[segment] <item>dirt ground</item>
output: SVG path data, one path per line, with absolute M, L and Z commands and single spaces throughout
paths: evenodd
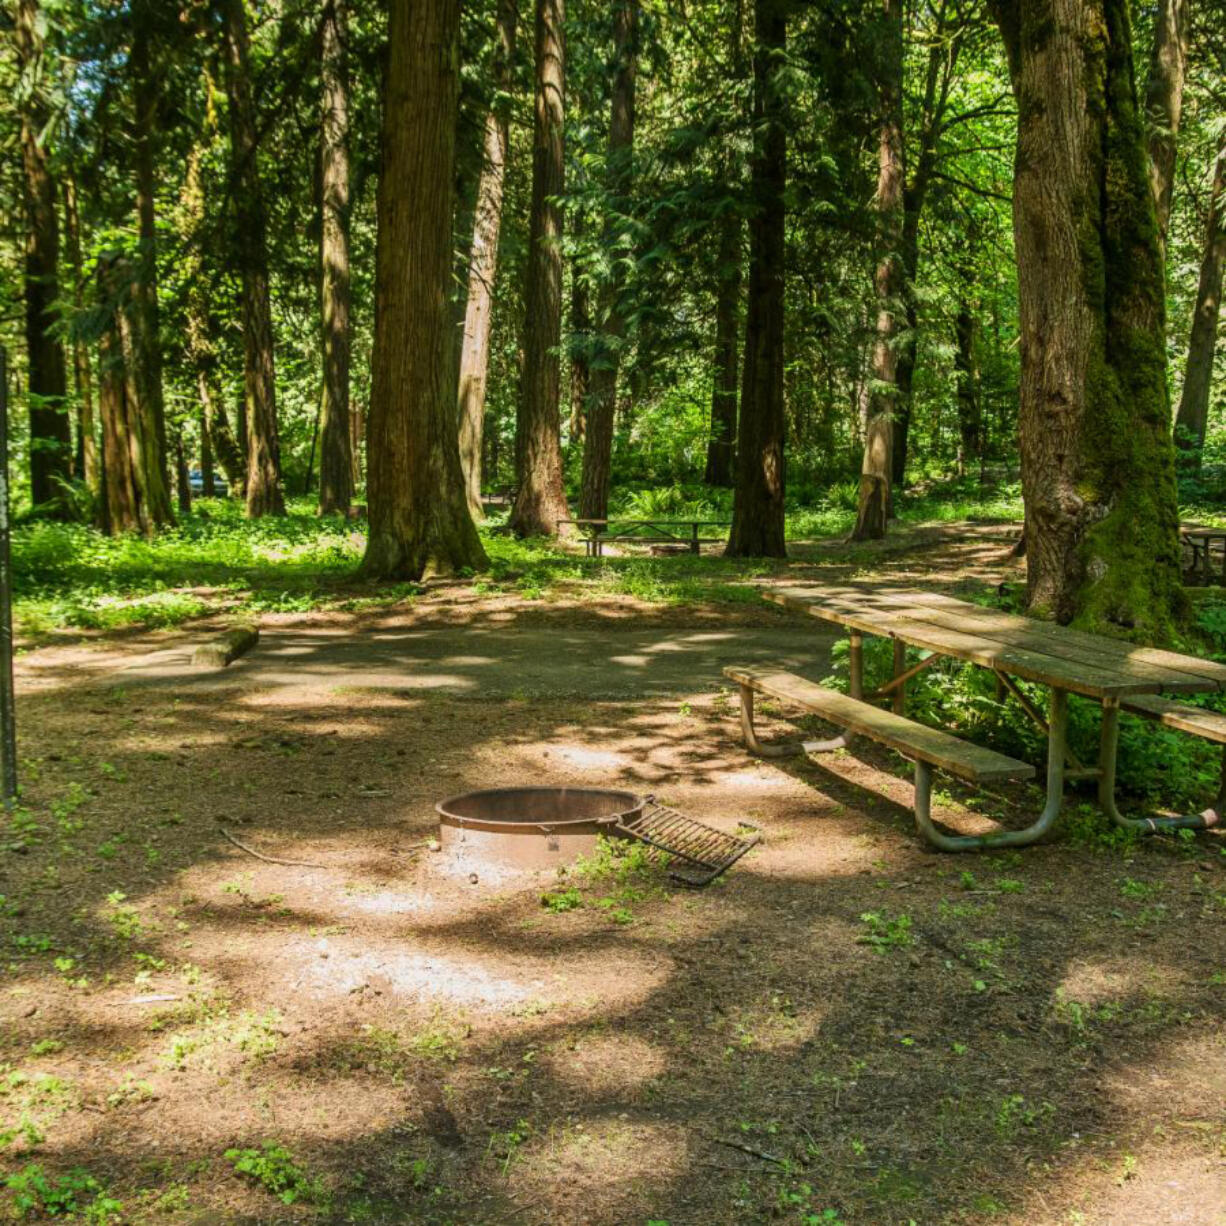
M 1141 1226 L 1226 1224 L 1226 843 L 1213 833 L 1116 849 L 1085 837 L 989 857 L 929 853 L 911 832 L 906 764 L 870 745 L 823 761 L 755 762 L 739 744 L 734 701 L 718 681 L 721 664 L 777 658 L 820 680 L 835 637 L 772 608 L 663 609 L 622 601 L 480 599 L 459 586 L 392 613 L 267 619 L 258 652 L 217 679 L 183 668 L 200 629 L 49 645 L 19 659 L 23 809 L 0 841 L 0 1164 L 19 1178 L 0 1212 L 37 1220 L 67 1186 L 96 1222 L 344 1222 L 551 1226 L 978 1223 Z M 730 831 L 745 819 L 765 837 L 721 882 L 701 892 L 675 888 L 649 857 L 605 858 L 584 875 L 470 878 L 423 844 L 435 833 L 434 801 L 465 790 L 518 783 L 629 787 Z M 935 587 L 1008 578 L 1005 530 L 943 535 L 901 556 L 882 550 L 873 574 Z M 1034 787 L 1006 788 L 979 804 L 950 784 L 938 796 L 939 819 L 963 830 L 1025 820 L 1041 803 Z M 811 553 L 788 579 L 868 577 Z M 252 850 L 301 865 L 269 864 L 226 840 L 223 829 Z

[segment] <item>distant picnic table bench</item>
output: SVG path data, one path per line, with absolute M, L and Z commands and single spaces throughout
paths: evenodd
M 850 695 L 843 695 L 790 673 L 730 667 L 724 673 L 740 685 L 743 735 L 750 750 L 772 757 L 798 752 L 819 753 L 845 748 L 854 736 L 865 735 L 915 761 L 915 817 L 918 831 L 940 850 L 955 851 L 1031 844 L 1045 835 L 1060 815 L 1066 779 L 1096 779 L 1100 807 L 1118 826 L 1139 831 L 1217 826 L 1226 812 L 1226 756 L 1224 752 L 1220 789 L 1213 806 L 1199 814 L 1175 817 L 1132 818 L 1121 815 L 1114 800 L 1120 710 L 1226 746 L 1226 716 L 1174 700 L 1171 695 L 1226 692 L 1226 665 L 1164 650 L 1144 647 L 976 605 L 935 592 L 850 586 L 766 589 L 765 598 L 786 608 L 845 626 L 850 634 Z M 933 767 L 975 782 L 1026 778 L 1034 773 L 1029 765 L 904 717 L 906 682 L 941 658 L 962 660 L 994 672 L 1000 699 L 1012 695 L 1047 738 L 1046 802 L 1040 817 L 1024 829 L 977 835 L 949 835 L 935 828 L 930 810 Z M 754 730 L 753 698 L 757 692 L 811 712 L 846 730 L 831 740 L 779 745 L 761 745 Z M 1071 693 L 1100 702 L 1102 715 L 1097 766 L 1082 765 L 1067 747 L 1068 698 Z M 876 635 L 893 641 L 893 677 L 867 695 L 863 688 L 863 636 Z M 1051 694 L 1046 717 L 1016 683 L 1018 678 L 1047 686 Z M 915 649 L 918 659 L 908 662 L 908 648 Z M 888 699 L 891 711 L 873 704 Z
M 1189 574 L 1204 583 L 1226 585 L 1226 529 L 1181 528 L 1181 540 L 1192 550 L 1192 562 Z M 1221 547 L 1221 566 L 1215 575 L 1211 558 L 1215 545 Z
M 717 527 L 725 529 L 731 526 L 729 522 L 698 519 L 603 519 L 587 518 L 559 521 L 577 527 L 584 538 L 587 557 L 602 557 L 604 544 L 611 542 L 636 543 L 675 546 L 680 551 L 699 556 L 702 544 L 723 544 L 727 533 L 718 537 L 701 535 L 701 529 Z

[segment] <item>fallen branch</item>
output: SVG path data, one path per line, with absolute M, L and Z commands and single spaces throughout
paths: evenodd
M 787 1165 L 786 1160 L 740 1142 L 718 1138 L 714 1138 L 717 1144 L 730 1148 L 735 1149 L 762 1160 L 781 1165 Z
M 319 869 L 325 869 L 330 866 L 317 863 L 292 860 L 268 856 L 254 849 L 238 840 L 223 827 L 218 828 L 223 837 L 232 844 L 244 852 L 264 862 L 283 866 L 304 867 Z

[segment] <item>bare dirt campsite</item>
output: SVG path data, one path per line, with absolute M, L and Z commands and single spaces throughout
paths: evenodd
M 906 764 L 866 740 L 837 758 L 764 762 L 745 753 L 722 663 L 772 660 L 820 679 L 831 671 L 835 631 L 759 603 L 665 605 L 574 590 L 538 601 L 450 583 L 409 605 L 370 612 L 266 616 L 259 647 L 224 671 L 193 670 L 188 658 L 204 627 L 48 642 L 18 658 L 24 820 L 4 848 L 3 1132 L 8 1170 L 37 1169 L 77 1213 L 137 1222 L 696 1223 L 1216 1223 L 1226 1210 L 1225 857 L 1218 834 L 1121 839 L 1073 796 L 1054 840 L 1026 849 L 959 858 L 927 850 L 913 832 Z M 617 845 L 566 872 L 471 879 L 430 848 L 440 798 L 509 782 L 610 787 L 651 794 L 726 831 L 752 821 L 764 840 L 709 888 L 686 890 L 641 843 Z M 780 577 L 844 581 L 858 573 L 980 594 L 1010 574 L 1008 529 L 950 530 L 869 563 L 802 554 Z M 963 831 L 1024 822 L 1042 794 L 1025 783 L 978 793 L 941 783 L 938 819 Z M 762 733 L 786 730 L 767 707 Z

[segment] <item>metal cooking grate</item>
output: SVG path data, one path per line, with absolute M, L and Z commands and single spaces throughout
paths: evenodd
M 626 834 L 661 850 L 685 862 L 670 871 L 670 877 L 682 884 L 694 887 L 704 886 L 721 874 L 761 839 L 758 828 L 742 821 L 741 826 L 755 832 L 749 837 L 743 838 L 721 832 L 656 802 L 649 796 L 641 814 L 619 822 L 617 828 Z

